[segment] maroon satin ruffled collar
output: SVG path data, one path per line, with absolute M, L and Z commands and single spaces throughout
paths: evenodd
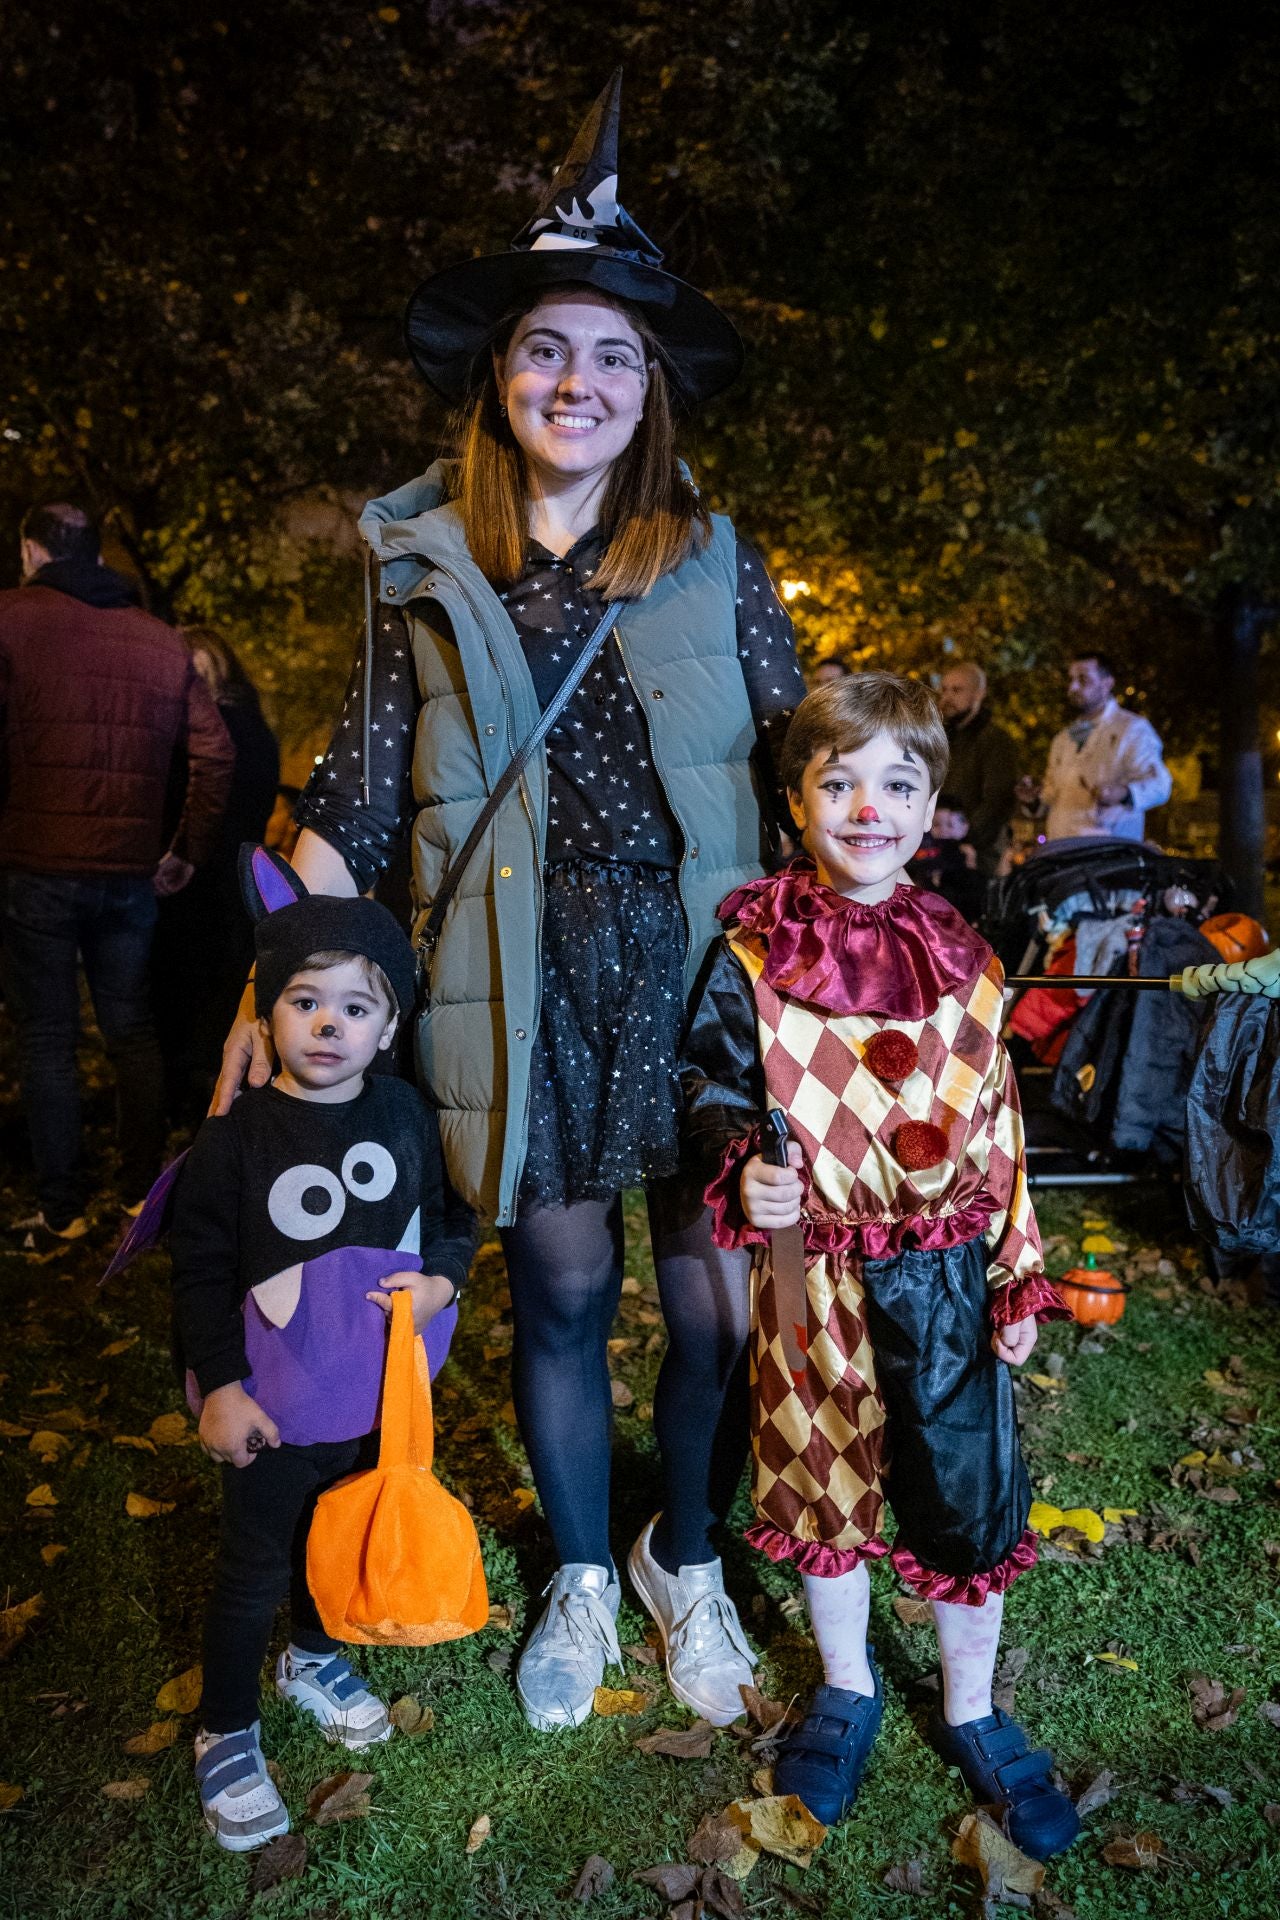
M 992 949 L 941 895 L 903 883 L 884 901 L 869 905 L 844 896 L 820 882 L 811 863 L 801 857 L 776 874 L 742 885 L 721 902 L 717 917 L 764 947 L 764 978 L 776 990 L 839 1014 L 868 1013 L 891 1019 L 918 1020 L 930 1017 L 944 995 L 965 988 L 990 964 Z

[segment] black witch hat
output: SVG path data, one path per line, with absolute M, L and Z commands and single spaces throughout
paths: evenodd
M 732 323 L 705 295 L 662 268 L 663 254 L 619 204 L 617 190 L 621 73 L 619 68 L 593 106 L 533 216 L 504 254 L 477 257 L 440 271 L 418 286 L 409 303 L 405 323 L 407 343 L 417 368 L 436 391 L 455 404 L 464 400 L 484 371 L 484 357 L 498 320 L 548 289 L 568 284 L 585 285 L 641 308 L 657 338 L 680 400 L 693 405 L 726 388 L 741 370 L 744 349 Z

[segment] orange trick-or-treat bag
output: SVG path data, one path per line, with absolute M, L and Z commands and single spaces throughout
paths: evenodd
M 424 1645 L 466 1636 L 487 1625 L 489 1602 L 475 1525 L 465 1507 L 445 1490 L 432 1471 L 434 1437 L 430 1383 L 423 1342 L 413 1333 L 411 1297 L 402 1290 L 395 1292 L 384 1383 L 380 1451 L 377 1468 L 345 1477 L 318 1499 L 306 1548 L 308 1582 L 326 1632 L 346 1643 Z

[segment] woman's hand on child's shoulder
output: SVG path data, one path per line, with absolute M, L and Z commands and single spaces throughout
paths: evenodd
M 211 1460 L 247 1468 L 264 1448 L 278 1448 L 281 1443 L 279 1432 L 273 1420 L 246 1391 L 241 1383 L 234 1382 L 214 1390 L 205 1399 L 198 1427 L 199 1440 Z
M 429 1275 L 413 1271 L 403 1271 L 386 1276 L 382 1283 L 382 1291 L 369 1291 L 365 1297 L 390 1316 L 394 1292 L 403 1290 L 411 1295 L 413 1304 L 414 1331 L 419 1334 L 434 1317 L 451 1303 L 455 1296 L 454 1284 L 442 1275 Z
M 788 1146 L 789 1167 L 781 1168 L 768 1163 L 760 1154 L 753 1155 L 744 1165 L 740 1178 L 740 1200 L 744 1214 L 752 1226 L 764 1231 L 779 1231 L 799 1223 L 804 1190 L 799 1171 L 804 1156 L 797 1141 L 789 1141 Z
M 1020 1365 L 1029 1357 L 1037 1342 L 1037 1323 L 1033 1315 L 1022 1320 L 994 1329 L 991 1340 L 992 1348 L 997 1357 L 1011 1365 Z

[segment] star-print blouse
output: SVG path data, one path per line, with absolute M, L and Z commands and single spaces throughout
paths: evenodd
M 652 763 L 647 723 L 612 635 L 548 738 L 547 864 L 576 860 L 636 863 L 674 869 L 681 858 L 680 833 Z M 336 846 L 360 890 L 369 888 L 386 867 L 413 808 L 411 770 L 414 727 L 420 702 L 402 611 L 380 607 L 375 629 L 372 683 L 370 802 L 361 804 L 359 743 L 362 737 L 364 688 L 360 657 L 355 664 L 337 728 L 296 809 L 297 821 Z M 545 709 L 602 616 L 605 605 L 590 583 L 602 551 L 599 534 L 584 535 L 562 559 L 531 541 L 525 575 L 501 597 L 516 625 L 541 707 Z M 766 767 L 772 772 L 787 724 L 805 689 L 796 658 L 793 626 L 754 548 L 738 539 L 736 605 L 738 653 Z

